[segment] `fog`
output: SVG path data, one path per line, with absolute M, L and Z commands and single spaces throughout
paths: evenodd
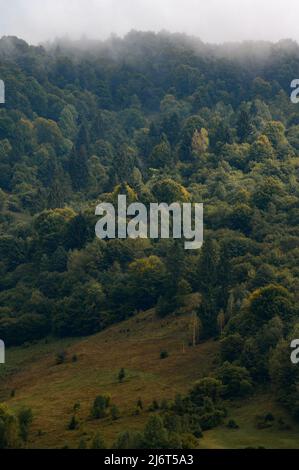
M 204 41 L 217 43 L 231 41 L 240 41 L 249 39 L 277 41 L 283 38 L 291 38 L 299 41 L 299 29 L 297 24 L 299 16 L 299 0 L 291 0 L 287 2 L 280 0 L 8 0 L 0 0 L 0 36 L 7 35 L 15 35 L 34 44 L 58 37 L 68 36 L 73 39 L 78 39 L 84 35 L 92 39 L 105 39 L 112 33 L 122 36 L 132 29 L 147 31 L 155 31 L 166 30 L 172 32 L 183 32 L 197 36 Z

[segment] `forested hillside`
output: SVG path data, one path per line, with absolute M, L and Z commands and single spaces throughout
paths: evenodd
M 299 421 L 299 367 L 290 362 L 290 340 L 299 337 L 298 309 L 299 263 L 299 106 L 290 101 L 290 82 L 299 76 L 299 46 L 291 41 L 211 46 L 188 36 L 131 32 L 123 39 L 113 37 L 105 42 L 83 40 L 79 42 L 59 41 L 36 48 L 13 36 L 0 39 L 0 77 L 6 84 L 6 103 L 0 106 L 0 333 L 7 347 L 25 345 L 51 336 L 57 338 L 88 336 L 152 308 L 160 318 L 180 317 L 193 293 L 200 293 L 200 302 L 192 309 L 193 335 L 187 348 L 214 338 L 219 347 L 216 367 L 196 384 L 190 382 L 190 392 L 167 407 L 168 418 L 152 424 L 161 430 L 159 445 L 166 447 L 175 441 L 164 437 L 176 427 L 170 416 L 179 416 L 189 434 L 198 440 L 202 431 L 218 425 L 225 417 L 225 401 L 250 396 L 257 387 L 265 390 Z M 100 202 L 116 202 L 118 194 L 126 194 L 129 202 L 204 202 L 204 244 L 201 250 L 188 251 L 180 241 L 139 239 L 101 241 L 95 238 L 95 207 Z M 135 446 L 145 446 L 146 438 L 135 438 Z M 200 416 L 200 425 L 193 416 Z

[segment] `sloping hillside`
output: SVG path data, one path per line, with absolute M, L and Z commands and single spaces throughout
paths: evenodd
M 194 347 L 189 346 L 192 336 L 190 327 L 191 323 L 190 312 L 178 317 L 171 316 L 166 319 L 157 319 L 153 311 L 148 311 L 112 327 L 101 333 L 83 340 L 74 340 L 39 344 L 25 348 L 15 348 L 7 352 L 7 372 L 2 371 L 2 377 L 0 390 L 1 396 L 11 407 L 18 407 L 25 404 L 32 408 L 35 417 L 30 445 L 34 447 L 76 445 L 84 433 L 89 434 L 100 428 L 103 432 L 108 442 L 112 443 L 119 432 L 125 429 L 142 427 L 148 416 L 147 409 L 154 399 L 171 399 L 178 393 L 188 391 L 193 381 L 206 374 L 212 369 L 217 347 L 214 340 Z M 90 408 L 95 397 L 100 394 L 110 394 L 112 402 L 120 408 L 121 418 L 113 423 L 109 419 L 99 422 L 95 422 L 88 419 Z M 82 421 L 78 431 L 70 432 L 66 430 L 67 424 L 73 412 L 73 405 L 80 402 L 80 410 L 78 415 Z M 56 365 L 56 353 L 65 348 L 67 354 L 65 363 Z M 139 398 L 143 401 L 145 411 L 138 416 L 133 416 Z M 119 383 L 118 375 L 121 368 L 125 369 L 126 376 L 123 383 Z M 164 359 L 159 358 L 161 351 L 167 351 L 168 357 Z M 74 354 L 78 360 L 73 362 Z
M 137 430 L 142 428 L 150 415 L 148 408 L 154 400 L 171 399 L 178 393 L 186 393 L 195 380 L 212 371 L 217 357 L 218 343 L 211 341 L 190 347 L 192 336 L 191 306 L 184 314 L 163 319 L 157 318 L 152 310 L 138 315 L 124 322 L 86 339 L 42 342 L 32 346 L 7 350 L 7 365 L 1 370 L 0 396 L 9 406 L 16 409 L 24 405 L 31 407 L 34 414 L 34 421 L 28 446 L 36 448 L 47 447 L 77 447 L 81 438 L 88 439 L 97 431 L 101 432 L 109 446 L 113 444 L 119 432 L 126 430 Z M 229 430 L 223 427 L 207 432 L 201 442 L 201 447 L 227 447 L 266 446 L 270 442 L 272 447 L 297 447 L 298 428 L 282 432 L 276 429 L 256 431 L 254 427 L 254 414 L 275 410 L 285 417 L 283 412 L 269 402 L 267 397 L 260 397 L 229 411 L 231 416 L 241 424 L 240 430 Z M 120 409 L 121 418 L 115 421 L 109 418 L 95 422 L 89 418 L 90 410 L 94 398 L 100 394 L 110 394 L 112 402 Z M 80 403 L 80 408 L 77 414 L 80 424 L 79 429 L 72 431 L 66 429 L 73 413 L 74 405 Z M 60 365 L 56 364 L 56 354 L 63 350 L 67 353 L 65 362 Z M 142 411 L 136 416 L 136 404 L 140 398 L 144 406 Z M 118 375 L 121 368 L 125 369 L 125 380 L 119 384 Z M 161 351 L 167 351 L 168 355 L 164 360 L 160 358 Z

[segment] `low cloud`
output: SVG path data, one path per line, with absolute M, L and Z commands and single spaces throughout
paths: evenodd
M 299 0 L 290 0 L 286 3 L 281 0 L 198 0 L 15 0 L 0 0 L 0 35 L 16 35 L 32 43 L 36 43 L 57 37 L 66 36 L 73 38 L 79 38 L 83 35 L 93 38 L 105 39 L 112 33 L 122 36 L 132 29 L 158 31 L 165 29 L 171 32 L 183 32 L 200 37 L 203 41 L 210 42 L 239 41 L 248 39 L 267 40 L 276 41 L 283 38 L 291 38 L 299 41 L 299 32 L 297 22 L 299 11 Z

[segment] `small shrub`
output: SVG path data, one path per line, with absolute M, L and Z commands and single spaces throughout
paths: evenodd
M 56 357 L 55 361 L 56 365 L 60 365 L 64 363 L 65 363 L 67 355 L 66 351 L 62 350 L 63 351 L 59 351 L 56 355 Z
M 79 424 L 79 423 L 76 417 L 73 415 L 67 427 L 68 430 L 71 431 L 76 430 L 78 428 Z
M 266 413 L 264 418 L 266 422 L 273 422 L 275 419 L 274 415 L 270 412 L 268 413 Z
M 150 405 L 148 410 L 151 412 L 154 412 L 160 409 L 160 408 L 159 404 L 157 400 L 153 400 L 152 404 Z
M 110 411 L 112 420 L 115 421 L 119 419 L 120 417 L 120 412 L 117 406 L 116 405 L 112 405 L 111 409 Z
M 239 429 L 239 425 L 232 419 L 230 420 L 229 420 L 227 424 L 227 428 L 234 429 Z
M 118 376 L 119 383 L 122 383 L 124 380 L 126 375 L 125 372 L 124 368 L 122 368 L 119 373 Z
M 160 358 L 161 360 L 165 359 L 169 357 L 169 355 L 167 351 L 164 350 L 160 352 Z
M 95 400 L 94 401 L 91 411 L 91 417 L 94 419 L 101 419 L 107 416 L 107 410 L 109 406 L 110 402 L 110 397 L 106 396 L 97 396 Z
M 138 399 L 137 404 L 137 409 L 138 407 L 141 411 L 143 408 L 143 403 L 141 399 Z

